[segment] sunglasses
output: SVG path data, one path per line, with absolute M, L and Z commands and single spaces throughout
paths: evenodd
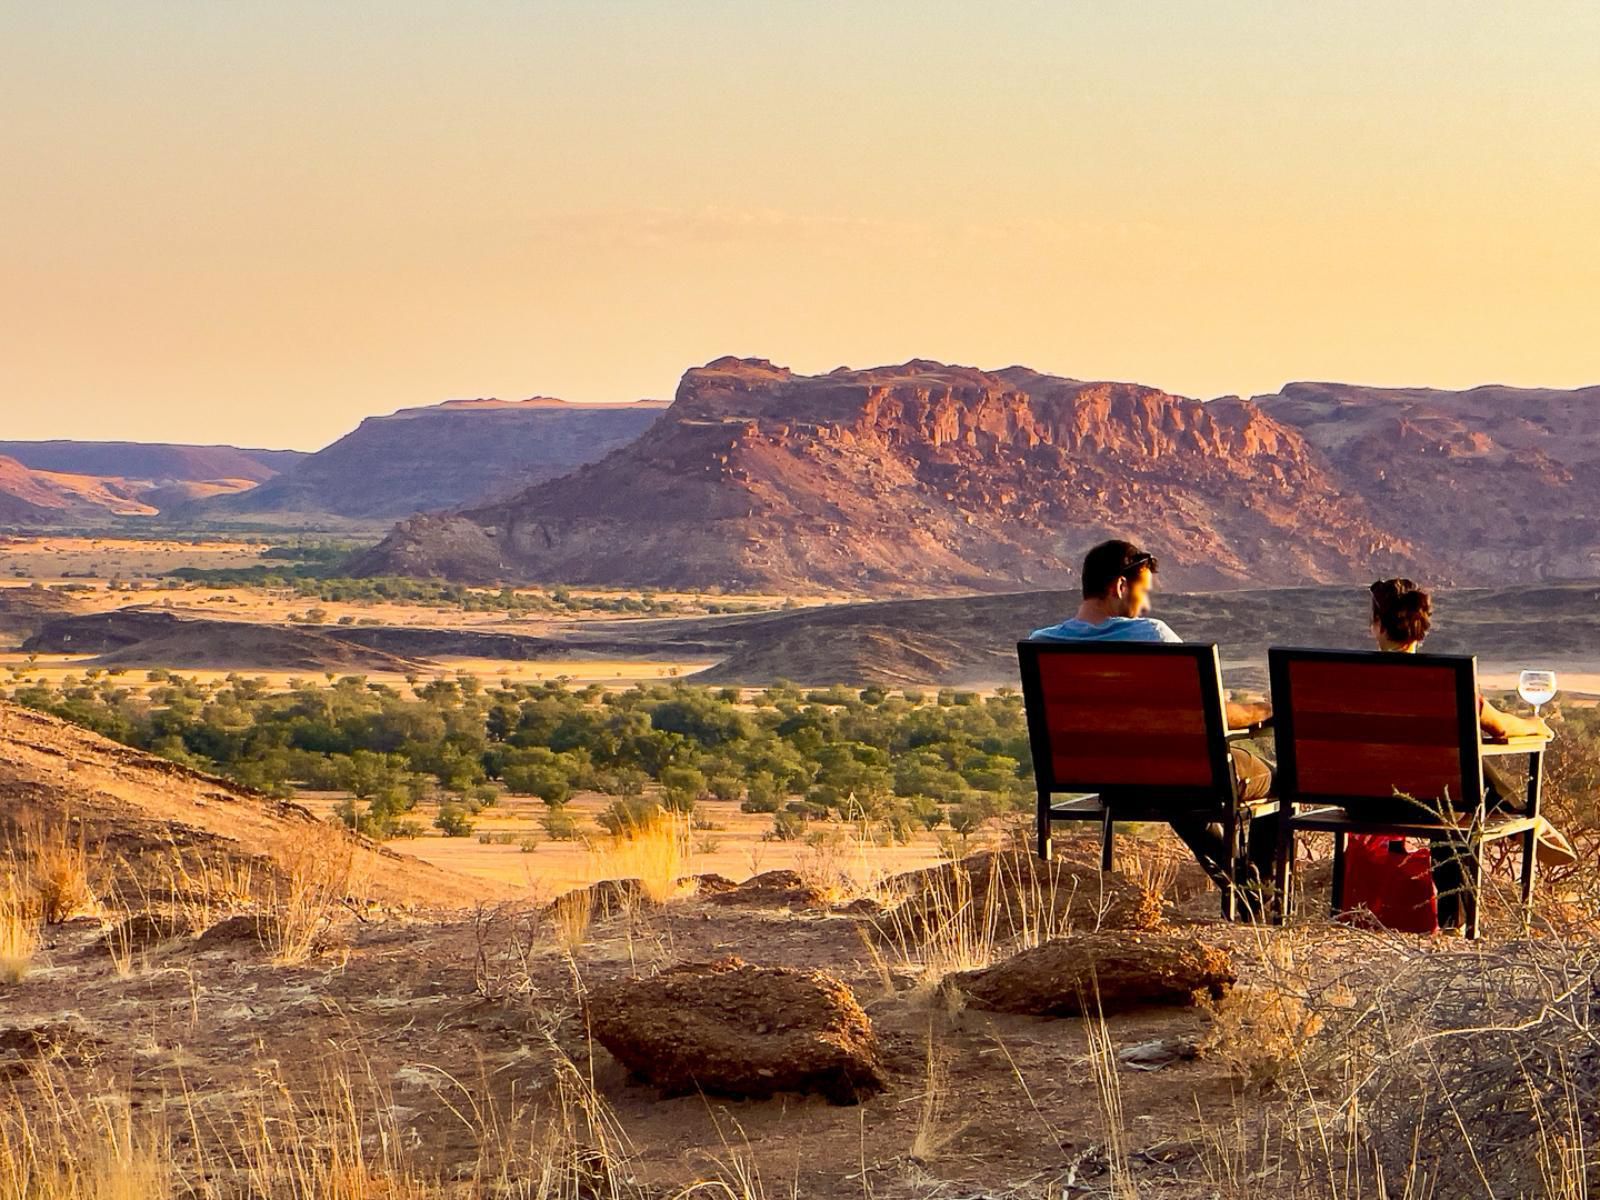
M 1139 573 L 1147 567 L 1154 573 L 1158 573 L 1158 560 L 1156 556 L 1147 552 L 1142 552 L 1135 555 L 1118 575 L 1123 578 L 1136 578 Z

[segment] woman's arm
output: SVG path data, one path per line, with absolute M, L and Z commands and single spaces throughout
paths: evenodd
M 1484 698 L 1480 712 L 1480 724 L 1482 732 L 1494 740 L 1506 740 L 1513 737 L 1538 735 L 1547 738 L 1553 736 L 1552 731 L 1543 719 L 1535 717 L 1523 717 L 1501 711 Z

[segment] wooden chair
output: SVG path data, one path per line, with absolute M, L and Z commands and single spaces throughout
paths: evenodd
M 1230 742 L 1251 732 L 1228 730 L 1217 650 L 1214 645 L 1024 641 L 1017 646 L 1037 791 L 1037 853 L 1047 861 L 1052 855 L 1052 828 L 1056 822 L 1095 821 L 1102 829 L 1101 870 L 1112 869 L 1116 821 L 1217 823 L 1230 859 L 1220 871 L 1206 867 L 1223 893 L 1225 914 L 1232 920 L 1240 915 L 1239 882 L 1250 819 L 1277 809 L 1274 798 L 1246 803 L 1240 800 L 1230 755 Z
M 1509 837 L 1522 837 L 1521 898 L 1526 912 L 1533 898 L 1543 738 L 1523 738 L 1507 744 L 1481 744 L 1475 657 L 1270 648 L 1269 665 L 1278 757 L 1278 791 L 1282 803 L 1276 871 L 1279 921 L 1288 913 L 1297 832 L 1325 832 L 1334 835 L 1333 913 L 1343 910 L 1344 840 L 1352 833 L 1414 837 L 1449 846 L 1461 858 L 1466 885 L 1461 901 L 1468 937 L 1478 935 L 1484 845 Z M 1530 754 L 1526 812 L 1500 815 L 1486 811 L 1482 759 L 1485 754 Z

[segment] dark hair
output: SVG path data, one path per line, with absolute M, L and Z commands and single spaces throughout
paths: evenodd
M 1094 599 L 1104 596 L 1118 578 L 1133 578 L 1146 566 L 1154 574 L 1158 569 L 1158 561 L 1154 555 L 1141 551 L 1132 543 L 1121 540 L 1110 540 L 1096 546 L 1086 554 L 1082 570 L 1082 592 L 1085 599 Z
M 1373 618 L 1389 641 L 1400 646 L 1420 642 L 1426 637 L 1431 627 L 1432 601 L 1429 593 L 1409 579 L 1395 578 L 1375 582 L 1370 586 Z

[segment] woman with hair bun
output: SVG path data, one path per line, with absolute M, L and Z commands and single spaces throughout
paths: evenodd
M 1371 629 L 1380 651 L 1417 653 L 1432 627 L 1432 601 L 1429 592 L 1407 578 L 1379 580 L 1370 586 L 1372 606 Z M 1447 846 L 1435 844 L 1433 870 L 1439 901 L 1439 921 L 1441 928 L 1459 928 L 1461 920 L 1459 898 L 1465 885 L 1462 864 Z M 1554 735 L 1543 719 L 1518 716 L 1498 709 L 1479 694 L 1478 705 L 1480 728 L 1485 741 L 1504 741 L 1512 737 L 1537 735 L 1548 739 Z M 1487 759 L 1483 762 L 1487 810 L 1518 810 L 1521 806 L 1520 788 L 1505 775 L 1497 760 Z M 1577 857 L 1566 837 L 1541 818 L 1538 836 L 1539 859 L 1547 865 L 1566 865 Z
M 1430 593 L 1409 579 L 1395 578 L 1374 582 L 1370 587 L 1372 603 L 1372 630 L 1380 651 L 1414 653 L 1419 650 L 1432 626 L 1432 602 Z M 1503 741 L 1519 736 L 1540 736 L 1548 739 L 1554 735 L 1545 721 L 1537 717 L 1525 718 L 1498 709 L 1480 695 L 1478 700 L 1481 731 L 1488 741 Z

